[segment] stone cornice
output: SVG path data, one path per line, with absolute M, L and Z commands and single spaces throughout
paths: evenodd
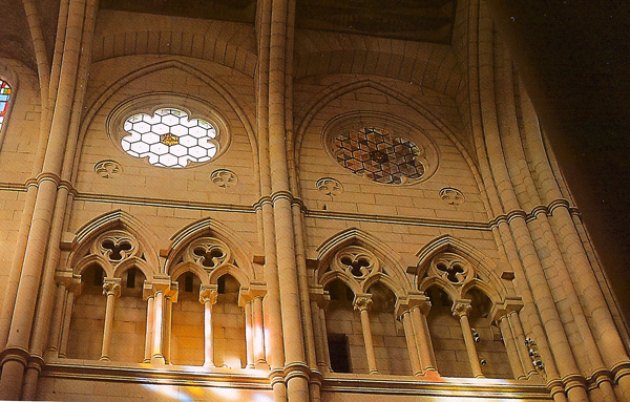
M 238 205 L 183 201 L 153 198 L 136 197 L 80 192 L 73 188 L 71 183 L 59 179 L 54 175 L 39 175 L 40 180 L 51 180 L 72 193 L 78 201 L 159 207 L 206 211 L 232 212 L 239 213 L 257 213 L 264 205 L 271 204 L 282 198 L 289 200 L 292 205 L 297 205 L 306 218 L 341 220 L 357 222 L 373 222 L 415 226 L 449 228 L 468 230 L 489 231 L 503 223 L 507 223 L 516 218 L 522 218 L 529 222 L 541 214 L 551 216 L 557 208 L 565 208 L 573 215 L 579 215 L 579 209 L 570 206 L 570 202 L 565 199 L 557 199 L 552 201 L 547 205 L 537 205 L 529 211 L 519 209 L 510 211 L 496 216 L 487 222 L 416 217 L 340 212 L 328 210 L 313 210 L 306 207 L 302 199 L 295 197 L 288 191 L 281 191 L 261 197 L 252 205 Z M 29 186 L 39 186 L 35 179 L 28 179 L 26 184 L 8 183 L 0 183 L 0 190 L 26 192 Z

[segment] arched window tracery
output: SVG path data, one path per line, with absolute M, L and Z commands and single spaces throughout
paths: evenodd
M 8 114 L 10 102 L 13 94 L 13 90 L 10 84 L 6 81 L 0 79 L 0 131 L 3 127 Z

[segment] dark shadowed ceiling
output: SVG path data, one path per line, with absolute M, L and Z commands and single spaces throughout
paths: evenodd
M 298 28 L 352 33 L 410 40 L 450 44 L 455 8 L 455 0 L 298 0 L 296 7 L 296 23 Z M 101 8 L 108 9 L 195 18 L 222 20 L 249 23 L 253 23 L 255 19 L 256 0 L 100 0 Z

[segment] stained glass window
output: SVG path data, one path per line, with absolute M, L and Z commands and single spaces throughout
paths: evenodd
M 425 169 L 423 163 L 419 160 L 423 150 L 409 139 L 392 136 L 387 129 L 375 127 L 366 127 L 358 129 L 350 129 L 344 130 L 334 138 L 334 156 L 339 164 L 357 174 L 363 175 L 377 182 L 385 184 L 402 184 L 411 179 L 418 179 L 423 176 Z
M 8 109 L 8 105 L 10 98 L 12 94 L 12 89 L 6 81 L 0 80 L 0 129 L 1 129 L 5 119 L 6 113 Z
M 151 165 L 170 168 L 185 168 L 191 163 L 207 162 L 213 158 L 217 152 L 218 142 L 216 141 L 217 131 L 215 127 L 207 121 L 200 119 L 189 119 L 188 113 L 176 108 L 170 107 L 156 110 L 153 115 L 142 113 L 135 114 L 127 118 L 124 124 L 124 129 L 128 134 L 121 139 L 121 145 L 124 151 L 130 155 L 139 158 L 146 158 Z

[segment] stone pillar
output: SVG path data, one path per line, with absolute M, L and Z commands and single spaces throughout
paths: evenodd
M 412 299 L 410 297 L 410 303 L 412 326 L 417 343 L 422 370 L 425 374 L 428 372 L 437 372 L 437 368 L 435 356 L 426 318 L 426 317 L 431 307 L 431 303 L 427 296 L 417 296 Z
M 329 294 L 322 288 L 317 288 L 311 292 L 310 296 L 313 326 L 316 350 L 316 363 L 319 370 L 323 373 L 332 371 L 330 361 L 330 357 L 327 333 L 327 327 L 325 317 L 325 311 L 330 299 Z
M 524 364 L 523 363 L 519 352 L 516 338 L 511 328 L 509 321 L 509 317 L 510 311 L 505 306 L 499 305 L 495 305 L 490 313 L 492 320 L 498 323 L 506 350 L 514 378 L 519 379 L 523 379 L 527 378 Z
M 163 334 L 164 298 L 164 290 L 157 290 L 154 297 L 154 324 L 152 341 L 151 346 L 151 363 L 163 365 L 165 361 L 162 351 Z
M 170 364 L 171 350 L 172 314 L 172 304 L 176 301 L 177 295 L 176 291 L 175 294 L 171 293 L 171 294 L 166 295 L 165 300 L 166 305 L 165 306 L 164 323 L 163 330 L 164 328 L 163 335 L 164 339 L 163 344 L 163 353 L 165 360 L 165 364 Z
M 103 286 L 103 293 L 106 297 L 106 306 L 104 324 L 104 328 L 102 346 L 102 350 L 100 360 L 110 361 L 109 353 L 109 349 L 111 341 L 112 331 L 115 312 L 115 304 L 116 298 L 120 296 L 121 290 L 120 282 L 121 283 L 120 278 L 115 278 L 113 279 L 105 279 Z
M 153 281 L 150 286 L 150 290 L 153 294 L 153 320 L 151 346 L 151 355 L 150 360 L 151 364 L 161 365 L 165 365 L 165 360 L 163 348 L 164 338 L 164 317 L 165 299 L 173 294 L 171 287 L 170 277 L 165 276 L 153 277 Z
M 413 330 L 412 317 L 411 311 L 408 306 L 404 306 L 405 308 L 399 318 L 402 322 L 410 360 L 412 371 L 414 376 L 419 376 L 423 373 L 419 357 L 418 342 L 416 338 Z
M 249 368 L 254 368 L 254 364 L 253 327 L 253 319 L 252 306 L 253 302 L 250 300 L 244 303 L 245 319 L 246 346 L 246 358 L 247 362 L 246 367 Z
M 373 342 L 368 310 L 372 302 L 371 295 L 362 295 L 355 295 L 354 308 L 360 312 L 361 325 L 368 366 L 369 374 L 377 374 L 378 372 L 376 362 L 375 352 Z
M 154 297 L 152 294 L 146 297 L 147 303 L 147 319 L 145 337 L 145 347 L 144 362 L 149 363 L 151 359 L 151 349 L 152 341 L 154 326 Z
M 472 308 L 469 300 L 459 300 L 454 303 L 452 310 L 454 316 L 459 317 L 467 353 L 472 371 L 474 377 L 479 378 L 483 377 L 480 363 L 468 318 L 468 316 Z
M 6 345 L 4 344 L 3 359 L 0 363 L 0 399 L 18 399 L 21 395 L 25 369 L 28 356 L 39 293 L 50 233 L 64 155 L 67 143 L 73 100 L 84 93 L 86 86 L 77 84 L 82 48 L 89 54 L 89 47 L 83 48 L 92 42 L 93 26 L 90 22 L 98 7 L 96 0 L 78 0 L 69 2 L 65 29 L 56 42 L 55 51 L 64 52 L 59 72 L 57 96 L 48 134 L 41 172 L 37 172 L 38 187 L 24 251 L 17 292 L 13 293 L 14 287 L 8 288 L 10 300 L 4 304 L 11 308 L 14 304 Z M 42 137 L 47 134 L 42 129 Z M 16 279 L 13 274 L 10 279 Z M 16 252 L 21 255 L 22 250 Z
M 209 368 L 214 367 L 213 344 L 212 319 L 212 305 L 216 303 L 218 295 L 217 289 L 214 287 L 207 287 L 201 286 L 199 300 L 204 306 L 204 366 Z
M 59 353 L 60 343 L 63 326 L 68 284 L 71 279 L 71 275 L 57 275 L 57 288 L 55 296 L 55 304 L 51 320 L 52 324 L 50 330 L 47 348 L 45 354 L 46 360 L 50 359 L 59 358 Z M 80 282 L 78 282 L 76 288 L 80 290 Z
M 265 330 L 263 318 L 263 294 L 259 294 L 254 296 L 252 301 L 253 329 L 252 333 L 253 337 L 254 364 L 257 369 L 270 369 L 265 357 Z
M 72 311 L 74 300 L 74 292 L 70 291 L 67 294 L 65 304 L 63 324 L 60 343 L 59 352 L 59 358 L 66 358 L 67 349 L 67 345 L 69 336 Z

